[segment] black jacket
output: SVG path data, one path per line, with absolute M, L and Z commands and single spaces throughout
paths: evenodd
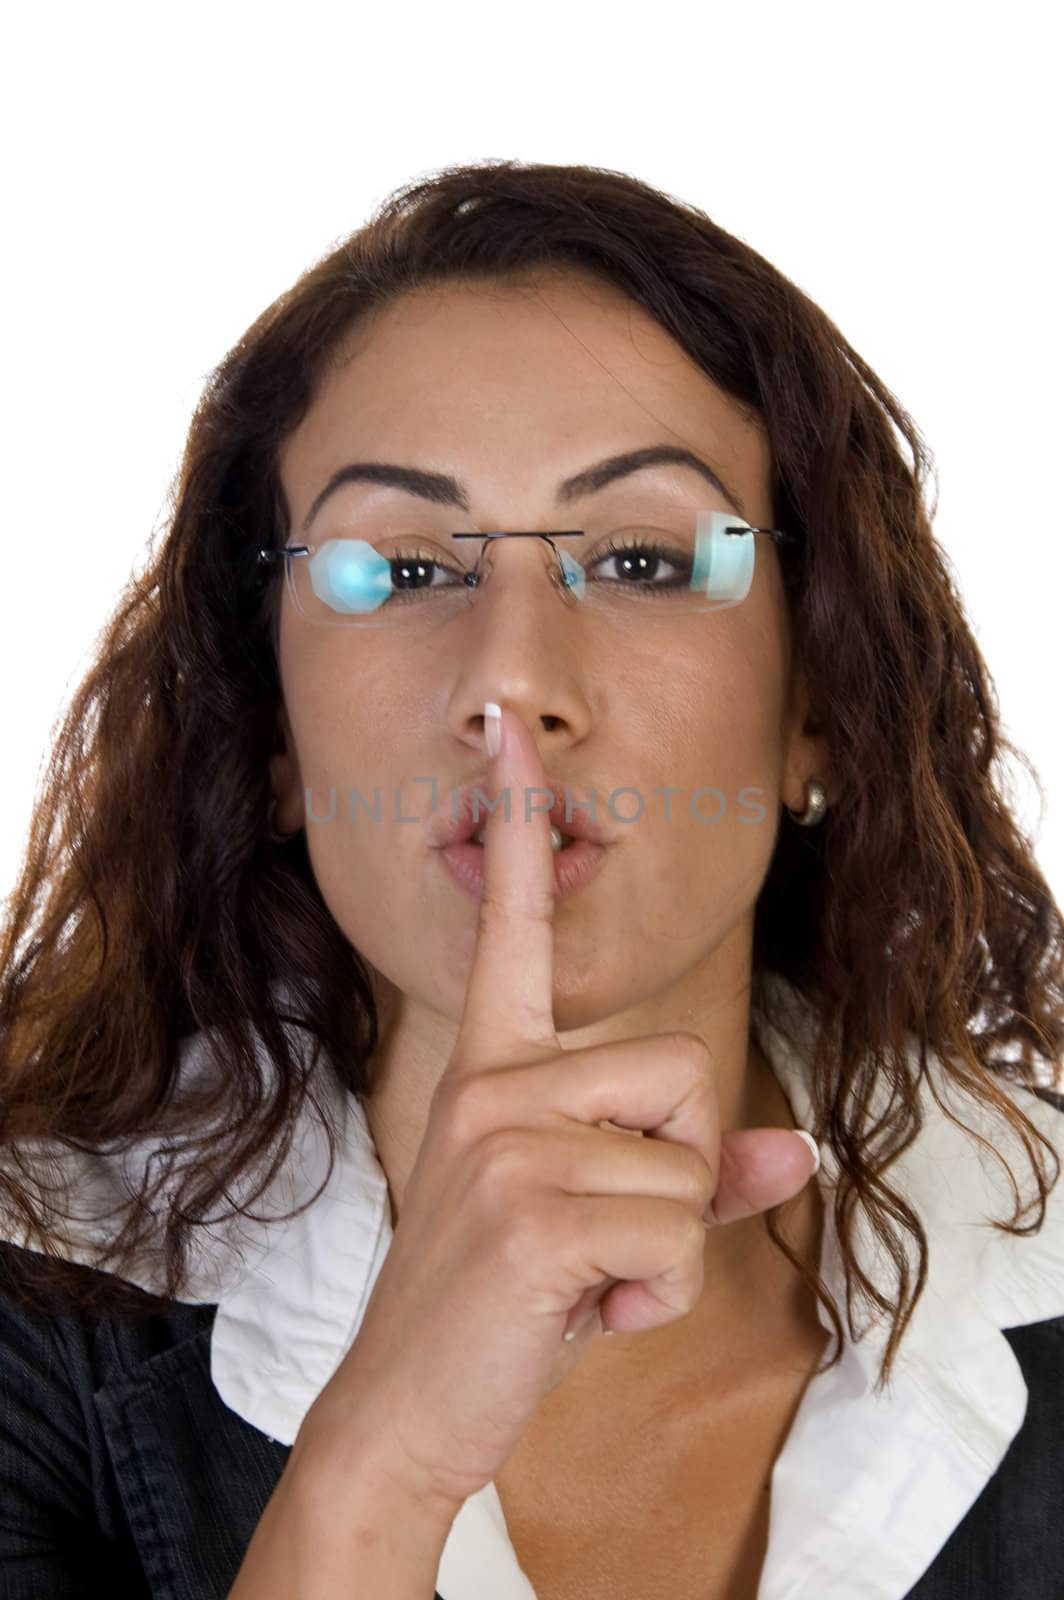
M 34 1254 L 0 1241 L 0 1600 L 87 1600 L 100 1592 L 117 1600 L 225 1600 L 290 1451 L 270 1439 L 223 1404 L 210 1379 L 210 1337 L 216 1306 L 166 1302 L 147 1319 L 40 1316 L 15 1305 L 7 1288 L 12 1265 Z M 1064 1595 L 1064 1538 L 1057 1520 L 1064 1506 L 1064 1316 L 1005 1331 L 1030 1389 L 1026 1418 L 996 1474 L 908 1596 L 912 1600 L 1060 1600 Z M 853 1598 L 860 1600 L 860 1573 L 854 1573 Z

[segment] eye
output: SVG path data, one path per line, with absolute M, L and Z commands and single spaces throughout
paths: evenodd
M 387 558 L 391 566 L 393 594 L 410 594 L 432 589 L 450 587 L 455 584 L 462 585 L 464 581 L 464 572 L 449 565 L 437 557 L 419 552 L 389 554 Z
M 585 565 L 589 574 L 605 565 L 604 580 L 623 587 L 656 589 L 689 586 L 692 572 L 692 557 L 690 553 L 666 544 L 657 535 L 647 534 L 611 538 L 606 547 Z
M 443 559 L 443 553 L 418 545 L 403 546 L 394 539 L 381 540 L 374 544 L 362 539 L 345 537 L 328 539 L 313 551 L 298 578 L 303 594 L 303 607 L 325 606 L 331 612 L 356 615 L 422 601 L 430 595 L 460 594 L 462 574 Z

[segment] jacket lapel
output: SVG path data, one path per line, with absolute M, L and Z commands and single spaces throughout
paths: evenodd
M 229 1409 L 220 1399 L 210 1377 L 210 1327 L 139 1364 L 132 1373 L 104 1385 L 94 1397 L 129 1526 L 155 1600 L 222 1600 L 232 1586 L 256 1527 L 284 1469 L 291 1448 L 275 1442 Z

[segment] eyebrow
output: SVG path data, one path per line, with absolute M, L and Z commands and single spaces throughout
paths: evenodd
M 687 448 L 659 445 L 611 456 L 562 481 L 556 494 L 556 504 L 564 506 L 645 468 L 664 465 L 679 465 L 691 468 L 725 497 L 734 510 L 746 520 L 746 514 L 741 501 L 708 463 Z M 453 476 L 390 463 L 376 462 L 356 462 L 341 467 L 333 474 L 313 502 L 303 522 L 301 531 L 305 533 L 326 500 L 343 485 L 356 481 L 376 483 L 395 488 L 437 504 L 455 507 L 469 514 L 470 502 L 466 487 Z

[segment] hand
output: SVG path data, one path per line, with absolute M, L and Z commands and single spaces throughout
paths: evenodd
M 465 1006 L 454 1051 L 432 1097 L 424 1138 L 407 1186 L 393 1239 L 353 1346 L 313 1409 L 373 1440 L 376 1460 L 405 1487 L 456 1514 L 463 1501 L 494 1478 L 517 1446 L 541 1398 L 565 1378 L 600 1325 L 629 1332 L 651 1329 L 689 1314 L 703 1293 L 705 1229 L 750 1216 L 794 1196 L 811 1176 L 814 1161 L 806 1144 L 784 1128 L 720 1132 L 713 1059 L 701 1038 L 681 1031 L 568 1050 L 559 1044 L 552 1013 L 554 881 L 549 819 L 542 813 L 508 822 L 501 807 L 485 823 L 485 885 Z M 512 799 L 547 783 L 534 739 L 516 714 L 503 711 L 503 745 L 490 770 L 493 793 L 509 786 Z M 598 1125 L 605 1120 L 645 1134 L 640 1140 Z M 562 1334 L 584 1324 L 571 1343 Z

